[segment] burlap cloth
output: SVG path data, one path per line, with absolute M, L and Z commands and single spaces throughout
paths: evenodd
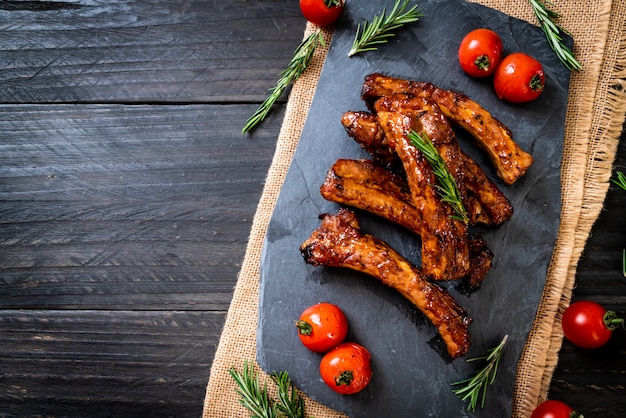
M 553 0 L 554 10 L 563 15 L 559 22 L 572 34 L 575 41 L 575 54 L 583 66 L 582 72 L 572 74 L 565 132 L 565 144 L 562 162 L 562 212 L 560 228 L 542 299 L 518 366 L 512 409 L 512 417 L 527 417 L 534 407 L 546 398 L 562 341 L 560 318 L 570 300 L 578 261 L 592 226 L 601 210 L 608 187 L 614 159 L 626 112 L 626 0 Z M 203 418 L 248 417 L 248 412 L 238 402 L 234 382 L 227 371 L 231 367 L 242 368 L 244 359 L 253 360 L 256 355 L 256 338 L 259 285 L 259 271 L 263 239 L 275 204 L 300 136 L 332 36 L 332 30 L 325 30 L 326 48 L 318 49 L 310 67 L 294 85 L 290 95 L 276 150 L 253 223 L 244 260 L 212 367 L 203 410 Z M 477 0 L 476 2 L 535 24 L 532 10 L 527 1 L 511 0 Z M 345 416 L 306 398 L 308 416 L 319 418 Z M 312 24 L 305 29 L 305 35 L 316 29 Z M 268 378 L 260 371 L 262 380 Z

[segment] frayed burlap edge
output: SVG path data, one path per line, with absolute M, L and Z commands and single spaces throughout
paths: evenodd
M 595 26 L 575 21 L 582 13 L 569 13 L 565 5 L 556 10 L 563 14 L 562 24 L 571 31 L 574 37 L 589 48 L 581 59 L 585 70 L 572 76 L 562 173 L 563 210 L 559 234 L 542 299 L 518 368 L 512 415 L 523 418 L 540 402 L 546 398 L 562 340 L 560 318 L 571 297 L 577 264 L 592 226 L 602 208 L 626 111 L 626 39 L 625 26 L 626 6 L 625 2 L 593 1 L 578 6 L 593 12 L 600 9 Z M 272 212 L 299 139 L 306 114 L 310 106 L 333 32 L 325 29 L 326 47 L 319 49 L 308 70 L 293 86 L 271 167 L 253 224 L 241 271 L 212 367 L 204 403 L 203 417 L 246 417 L 248 413 L 237 401 L 234 383 L 227 372 L 230 367 L 242 368 L 244 359 L 254 360 L 256 353 L 256 334 L 258 306 L 259 274 L 262 244 Z M 481 0 L 476 2 L 501 10 L 506 13 L 532 22 L 533 17 L 526 6 L 511 2 Z M 345 416 L 306 398 L 308 415 L 333 418 Z M 267 377 L 255 363 L 255 369 L 266 382 Z M 307 25 L 305 36 L 318 28 Z

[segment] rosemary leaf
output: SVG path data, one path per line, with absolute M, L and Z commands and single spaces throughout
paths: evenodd
M 284 372 L 275 372 L 272 376 L 272 378 L 276 384 L 278 389 L 278 409 L 288 418 L 305 418 L 305 406 L 304 399 L 299 396 L 294 386 L 291 386 L 291 381 L 287 372 L 283 371 Z
M 276 385 L 278 400 L 276 401 L 269 396 L 266 384 L 261 385 L 258 375 L 255 374 L 253 366 L 245 359 L 243 370 L 241 374 L 232 367 L 228 370 L 231 376 L 237 384 L 237 393 L 240 397 L 239 402 L 252 413 L 251 417 L 256 418 L 305 418 L 305 406 L 304 399 L 300 396 L 295 388 L 291 384 L 291 379 L 286 371 L 278 372 L 274 372 L 271 377 Z
M 478 404 L 479 398 L 481 403 L 481 407 L 484 407 L 487 389 L 494 382 L 499 364 L 508 335 L 505 335 L 499 344 L 488 351 L 488 355 L 480 357 L 467 359 L 467 363 L 480 360 L 484 360 L 488 363 L 473 376 L 473 377 L 452 383 L 451 385 L 461 387 L 451 390 L 465 401 L 469 399 L 468 410 L 474 412 Z
M 624 190 L 626 190 L 626 176 L 623 172 L 619 171 L 616 172 L 617 179 L 611 179 L 611 182 L 618 186 Z
M 469 221 L 467 213 L 464 207 L 454 178 L 448 169 L 446 164 L 433 144 L 427 134 L 419 134 L 412 130 L 408 137 L 411 142 L 424 156 L 432 168 L 439 185 L 435 186 L 439 193 L 441 200 L 449 204 L 453 209 L 456 215 L 453 218 L 467 223 Z
M 561 34 L 563 33 L 570 34 L 554 22 L 561 16 L 549 8 L 548 5 L 554 6 L 549 0 L 528 0 L 551 48 L 563 64 L 570 70 L 574 70 L 578 71 L 582 69 L 582 65 L 578 62 L 573 53 L 564 43 Z
M 239 373 L 233 368 L 229 369 L 229 373 L 238 386 L 237 391 L 240 397 L 239 401 L 244 407 L 254 414 L 253 417 L 264 418 L 278 418 L 279 414 L 277 405 L 271 401 L 265 383 L 262 388 L 258 377 L 254 372 L 253 366 L 246 361 L 244 363 L 243 373 Z
M 362 52 L 377 50 L 377 45 L 384 44 L 394 35 L 392 31 L 402 26 L 416 21 L 423 16 L 416 5 L 407 10 L 410 0 L 396 0 L 392 10 L 388 16 L 385 7 L 380 14 L 375 16 L 371 22 L 366 21 L 358 25 L 354 41 L 351 49 L 348 55 L 349 57 Z
M 247 121 L 242 130 L 242 134 L 251 130 L 266 118 L 270 112 L 272 107 L 290 84 L 297 80 L 306 69 L 312 58 L 316 48 L 320 43 L 324 44 L 323 34 L 320 30 L 309 35 L 296 49 L 292 58 L 287 67 L 279 73 L 279 79 L 275 87 L 270 89 L 270 94 Z
M 624 172 L 618 171 L 616 173 L 616 179 L 611 178 L 611 182 L 613 183 L 622 189 L 626 191 L 626 176 Z M 625 278 L 626 276 L 626 249 L 623 250 L 622 259 L 622 273 Z

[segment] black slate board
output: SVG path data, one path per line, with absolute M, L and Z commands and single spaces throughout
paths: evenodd
M 268 229 L 262 254 L 257 359 L 266 372 L 287 370 L 297 386 L 315 400 L 354 417 L 459 417 L 468 416 L 501 417 L 510 416 L 516 366 L 540 298 L 558 229 L 560 210 L 560 168 L 567 97 L 570 74 L 550 50 L 539 28 L 483 6 L 458 0 L 419 2 L 424 17 L 417 23 L 398 31 L 396 37 L 377 51 L 347 58 L 357 23 L 393 6 L 393 1 L 350 1 L 338 24 L 305 126 Z M 516 211 L 512 219 L 498 229 L 485 229 L 485 238 L 495 255 L 494 266 L 480 290 L 469 295 L 458 292 L 453 283 L 446 286 L 475 320 L 470 327 L 473 343 L 467 358 L 450 360 L 433 326 L 398 293 L 367 276 L 347 270 L 306 266 L 299 252 L 299 246 L 319 224 L 319 213 L 336 213 L 338 205 L 325 201 L 318 192 L 329 167 L 339 158 L 368 157 L 345 133 L 339 119 L 346 110 L 366 110 L 359 96 L 364 76 L 373 72 L 428 82 L 464 93 L 481 104 L 511 129 L 517 142 L 534 156 L 535 162 L 526 175 L 511 187 L 500 182 L 486 157 L 472 145 L 467 133 L 456 131 L 462 148 L 479 162 L 510 199 Z M 350 396 L 337 395 L 327 388 L 318 375 L 320 355 L 308 351 L 300 344 L 293 322 L 305 307 L 321 301 L 334 302 L 344 310 L 350 322 L 349 340 L 359 342 L 372 351 L 374 379 L 363 392 Z M 506 53 L 523 50 L 539 59 L 545 68 L 547 88 L 537 101 L 514 106 L 498 100 L 489 80 L 470 79 L 458 66 L 456 55 L 458 44 L 466 33 L 477 27 L 489 27 L 501 35 Z M 478 366 L 464 360 L 482 355 L 506 334 L 510 337 L 498 373 L 496 384 L 490 388 L 485 407 L 474 414 L 466 411 L 466 404 L 450 391 L 450 383 L 470 376 Z M 366 213 L 358 212 L 363 230 L 382 239 L 415 264 L 419 266 L 420 240 L 401 228 Z

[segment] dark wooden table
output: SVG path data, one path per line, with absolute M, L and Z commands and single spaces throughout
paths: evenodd
M 275 146 L 284 111 L 284 97 L 270 117 L 250 138 L 239 133 L 246 119 L 262 101 L 301 40 L 305 24 L 295 0 L 206 2 L 148 0 L 101 2 L 75 0 L 70 2 L 0 1 L 0 416 L 115 417 L 199 417 L 215 349 L 243 257 L 251 223 Z M 623 416 L 626 406 L 625 331 L 620 331 L 605 349 L 585 353 L 566 344 L 550 393 L 595 416 Z M 623 213 L 626 193 L 613 189 L 580 266 L 576 297 L 597 300 L 626 315 L 626 281 L 620 274 L 621 247 L 626 245 Z M 626 148 L 621 146 L 618 164 L 626 170 Z

